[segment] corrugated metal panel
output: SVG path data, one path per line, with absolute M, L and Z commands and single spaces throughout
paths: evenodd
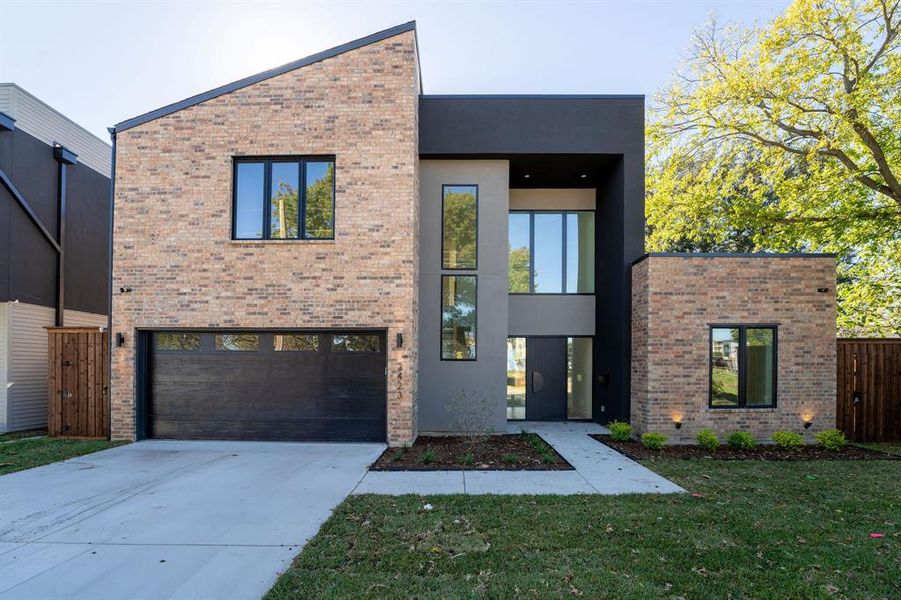
M 48 144 L 60 143 L 78 155 L 78 161 L 109 178 L 111 171 L 111 146 L 56 110 L 18 86 L 11 83 L 0 83 L 0 110 L 15 119 L 17 127 Z
M 9 381 L 12 385 L 7 389 L 8 399 L 8 428 L 12 431 L 35 428 L 45 427 L 47 422 L 47 396 L 48 384 L 47 380 L 48 344 L 45 327 L 54 325 L 54 308 L 22 303 L 8 303 L 9 313 Z
M 8 342 L 8 303 L 4 302 L 0 304 L 0 433 L 8 432 L 7 408 Z

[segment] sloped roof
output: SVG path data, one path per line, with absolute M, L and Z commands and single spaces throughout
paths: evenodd
M 306 57 L 207 91 L 190 97 L 121 122 L 109 129 L 110 133 L 117 133 L 237 90 L 286 73 L 296 69 L 322 61 L 339 55 L 389 38 L 410 31 L 415 31 L 415 21 L 410 21 Z

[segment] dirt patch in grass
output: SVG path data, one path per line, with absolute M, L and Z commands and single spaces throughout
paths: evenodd
M 685 459 L 711 458 L 718 460 L 757 460 L 780 461 L 821 460 L 901 460 L 901 457 L 884 452 L 849 445 L 844 450 L 832 451 L 812 445 L 806 445 L 791 449 L 784 449 L 774 445 L 759 445 L 752 449 L 736 449 L 723 445 L 711 452 L 696 445 L 668 445 L 660 450 L 652 450 L 644 447 L 639 441 L 633 440 L 625 442 L 614 441 L 609 435 L 592 434 L 591 437 L 635 460 L 654 459 L 658 458 Z
M 572 466 L 538 435 L 531 433 L 494 435 L 477 438 L 461 436 L 420 436 L 411 447 L 388 448 L 370 468 L 375 471 L 440 470 L 572 470 Z

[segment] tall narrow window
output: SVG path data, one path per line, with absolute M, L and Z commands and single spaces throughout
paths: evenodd
M 476 360 L 476 329 L 477 321 L 476 314 L 477 280 L 476 275 L 441 275 L 441 360 Z
M 305 165 L 306 169 L 305 176 L 304 235 L 304 239 L 326 239 L 334 237 L 334 175 L 335 167 L 334 162 L 307 161 Z
M 565 233 L 566 237 L 566 262 L 565 266 L 566 278 L 566 293 L 594 293 L 595 248 L 594 221 L 594 212 L 584 212 L 566 213 L 565 217 L 566 221 Z
M 567 419 L 583 419 L 587 420 L 592 418 L 592 358 L 593 340 L 589 337 L 569 337 L 567 341 Z
M 274 239 L 280 239 L 297 238 L 299 219 L 298 220 L 299 168 L 298 162 L 277 162 L 272 164 L 271 175 L 271 212 L 270 237 Z
M 535 213 L 534 217 L 534 250 L 533 289 L 534 293 L 563 293 L 563 215 L 559 213 Z
M 507 411 L 507 419 L 525 419 L 526 385 L 526 337 L 509 337 L 507 341 L 507 365 L 506 369 Z
M 509 213 L 509 252 L 508 285 L 510 293 L 529 293 L 531 284 L 531 215 L 527 213 Z
M 710 407 L 717 408 L 758 407 L 774 407 L 776 400 L 776 328 L 751 326 L 711 326 L 710 341 Z
M 241 163 L 236 164 L 234 231 L 235 237 L 241 239 L 259 239 L 264 237 L 263 225 L 265 188 L 264 182 L 265 172 L 265 164 L 253 162 Z
M 233 238 L 241 240 L 266 239 L 330 239 L 334 237 L 334 202 L 335 164 L 333 160 L 276 158 L 266 159 L 242 159 L 235 159 L 233 230 Z
M 442 192 L 442 269 L 477 269 L 478 211 L 478 187 L 474 185 L 444 185 Z

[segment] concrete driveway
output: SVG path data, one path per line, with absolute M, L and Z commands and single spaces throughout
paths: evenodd
M 348 493 L 353 490 L 385 446 L 378 444 L 331 444 L 146 441 L 11 475 L 0 477 L 0 598 L 148 599 L 153 598 L 259 598 Z

